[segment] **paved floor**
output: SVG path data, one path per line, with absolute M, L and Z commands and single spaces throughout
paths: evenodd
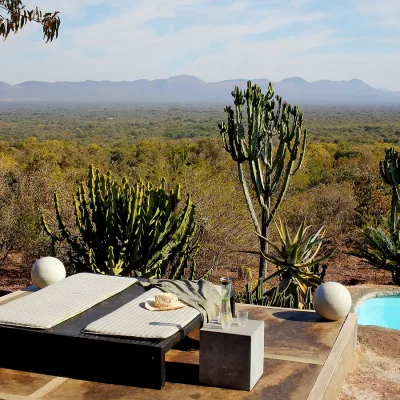
M 203 400 L 228 398 L 232 400 L 241 399 L 291 399 L 295 400 L 312 399 L 331 399 L 335 398 L 353 356 L 353 342 L 348 346 L 349 341 L 354 340 L 356 325 L 356 317 L 351 313 L 346 321 L 328 322 L 322 321 L 315 312 L 240 305 L 236 307 L 249 309 L 249 319 L 265 320 L 264 375 L 251 392 L 246 392 L 200 386 L 198 380 L 199 340 L 199 331 L 193 332 L 179 347 L 168 352 L 166 369 L 167 381 L 165 388 L 161 391 L 70 379 L 4 369 L 0 369 L 0 399 L 5 400 L 33 399 L 114 400 L 130 399 L 161 400 L 199 399 Z M 120 368 L 127 368 L 136 360 L 125 360 L 114 367 L 117 375 Z

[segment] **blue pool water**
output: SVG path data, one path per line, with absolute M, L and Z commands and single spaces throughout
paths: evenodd
M 400 330 L 400 296 L 386 296 L 384 297 L 376 297 L 368 299 L 359 305 L 356 311 L 358 315 L 360 325 L 375 325 L 388 328 Z

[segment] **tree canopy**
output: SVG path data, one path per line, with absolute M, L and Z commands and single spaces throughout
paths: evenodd
M 58 16 L 59 12 L 58 11 L 52 12 L 43 12 L 36 7 L 34 10 L 28 10 L 21 0 L 0 0 L 0 35 L 6 40 L 11 31 L 15 34 L 29 22 L 35 22 L 41 24 L 43 28 L 43 38 L 47 42 L 51 42 L 58 37 L 59 28 L 61 20 Z

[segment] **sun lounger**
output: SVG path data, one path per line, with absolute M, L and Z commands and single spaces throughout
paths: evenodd
M 57 313 L 50 320 L 32 322 L 25 314 L 23 309 L 15 313 L 11 324 L 10 310 L 14 303 L 14 310 L 19 310 L 23 301 L 30 308 L 29 299 L 59 285 L 59 289 L 79 274 L 62 281 L 64 285 L 56 284 L 40 291 L 0 306 L 0 317 L 2 313 L 2 307 L 6 308 L 2 319 L 6 324 L 0 324 L 0 340 L 1 348 L 0 367 L 24 370 L 41 373 L 114 383 L 119 383 L 161 389 L 165 383 L 165 354 L 189 333 L 200 326 L 202 319 L 198 311 L 185 307 L 182 314 L 184 318 L 177 323 L 163 321 L 161 315 L 156 318 L 156 314 L 172 313 L 174 311 L 162 312 L 151 312 L 146 310 L 147 315 L 153 314 L 154 320 L 139 321 L 144 310 L 131 311 L 132 304 L 127 304 L 136 299 L 138 307 L 151 293 L 145 293 L 145 289 L 140 284 L 132 284 L 112 296 L 105 299 L 102 291 L 103 301 L 97 302 L 93 300 L 93 306 L 89 308 L 89 302 L 85 302 L 86 311 L 80 312 L 75 308 L 61 315 Z M 143 331 L 146 326 L 156 326 L 157 323 L 174 324 L 165 326 L 168 337 L 160 339 L 160 324 L 154 331 L 156 337 L 143 339 L 131 337 L 132 321 L 138 317 L 138 326 Z M 125 335 L 109 331 L 114 318 L 128 321 L 117 329 L 128 330 Z M 60 291 L 55 289 L 53 299 L 47 299 L 50 305 L 59 302 L 64 305 L 57 295 Z M 102 282 L 112 277 L 93 275 Z M 73 300 L 74 290 L 70 288 L 70 299 Z M 43 310 L 47 310 L 48 304 L 42 301 Z M 84 332 L 91 327 L 92 333 Z M 90 292 L 90 283 L 85 289 Z M 52 327 L 44 329 L 49 323 Z M 132 279 L 115 277 L 122 280 Z M 40 309 L 34 312 L 40 314 Z M 24 317 L 19 319 L 19 314 Z M 60 323 L 60 318 L 65 320 Z
M 35 293 L 32 295 L 19 299 L 0 307 L 0 324 L 24 327 L 38 329 L 48 329 L 90 308 L 108 298 L 113 296 L 135 283 L 136 279 L 130 278 L 107 276 L 85 273 L 80 273 L 72 276 Z
M 151 312 L 144 307 L 144 301 L 148 298 L 154 298 L 155 295 L 162 293 L 160 289 L 152 289 L 108 315 L 88 325 L 85 329 L 85 333 L 92 334 L 105 335 L 117 337 L 129 337 L 141 339 L 158 340 L 165 339 L 180 331 L 184 327 L 200 315 L 199 311 L 189 306 L 175 310 L 160 312 L 155 311 Z

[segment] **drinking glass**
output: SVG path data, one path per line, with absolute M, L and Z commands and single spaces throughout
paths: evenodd
M 248 317 L 248 311 L 242 310 L 238 310 L 237 313 L 237 318 L 238 324 L 239 326 L 244 327 L 246 325 Z

